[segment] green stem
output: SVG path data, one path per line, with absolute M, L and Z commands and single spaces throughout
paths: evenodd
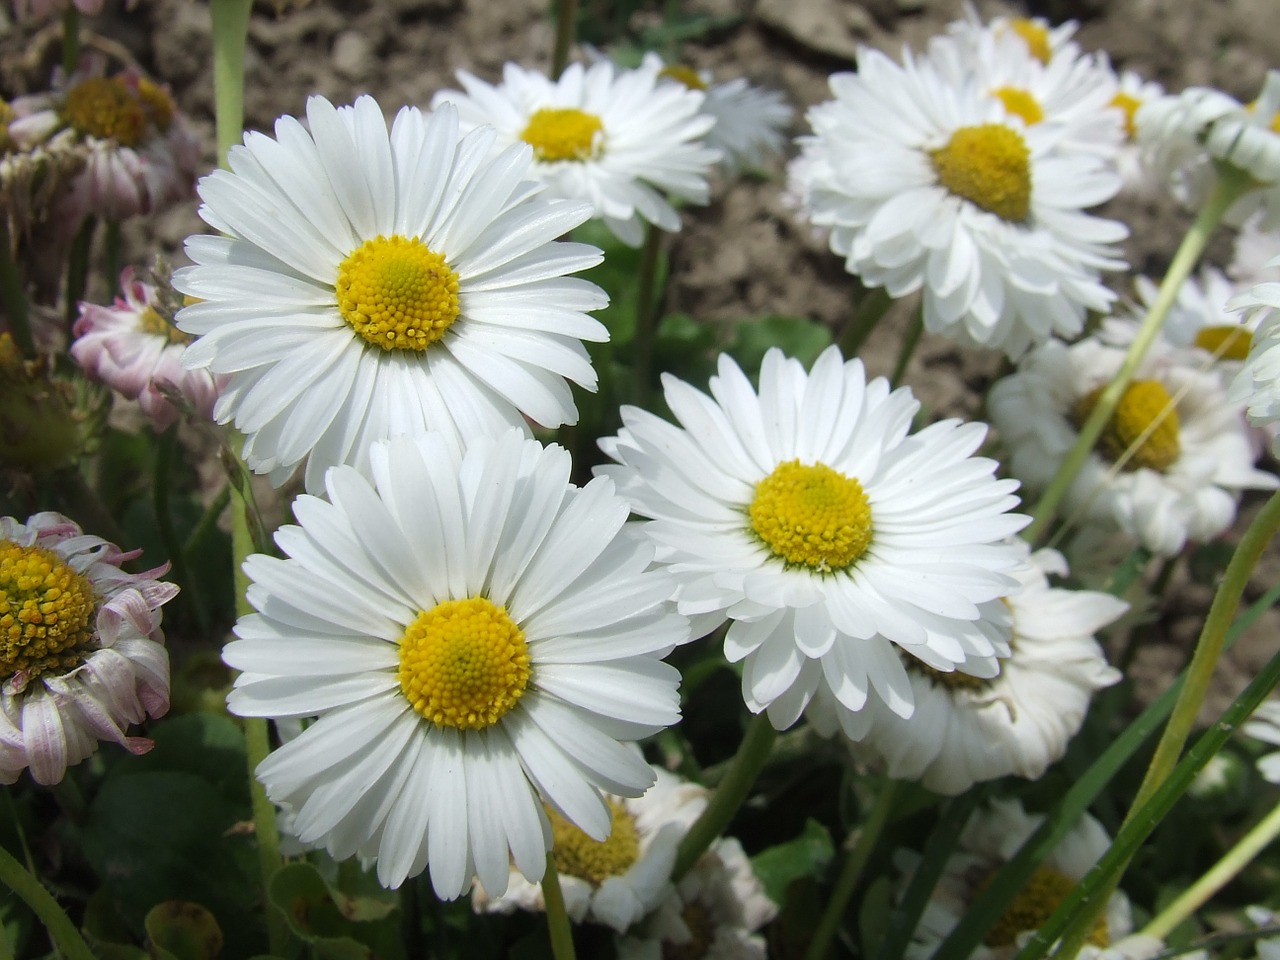
M 211 6 L 213 27 L 215 104 L 217 151 L 219 165 L 225 167 L 229 147 L 241 141 L 244 118 L 244 70 L 245 51 L 252 0 L 212 0 Z
M 825 960 L 850 901 L 885 827 L 891 818 L 894 806 L 898 798 L 900 782 L 886 777 L 864 824 L 858 833 L 854 847 L 849 852 L 838 879 L 805 954 L 805 960 Z
M 0 216 L 0 303 L 9 319 L 9 328 L 15 344 L 23 355 L 29 359 L 35 357 L 36 349 L 30 327 L 27 298 L 21 274 L 14 257 L 6 216 Z
M 1034 545 L 1044 535 L 1058 508 L 1120 402 L 1139 365 L 1159 333 L 1185 281 L 1198 261 L 1210 237 L 1231 205 L 1254 185 L 1247 175 L 1232 169 L 1222 169 L 1215 187 L 1176 252 L 1157 294 L 1113 380 L 1103 391 L 1069 452 L 1037 503 L 1033 513 L 1033 521 L 1021 535 Z
M 854 308 L 848 321 L 838 336 L 838 344 L 842 354 L 847 359 L 855 358 L 893 301 L 884 287 L 863 289 L 863 294 Z
M 729 824 L 747 797 L 769 756 L 778 734 L 763 711 L 751 720 L 743 740 L 726 773 L 703 812 L 679 843 L 672 875 L 672 883 L 678 883 Z
M 121 269 L 122 247 L 121 226 L 119 221 L 110 220 L 106 222 L 103 250 L 103 265 L 106 283 L 108 290 L 115 290 L 119 283 Z
M 153 493 L 153 504 L 158 532 L 170 562 L 173 578 L 181 585 L 184 597 L 195 618 L 201 637 L 209 636 L 210 624 L 198 579 L 191 575 L 185 551 L 176 531 L 171 508 L 172 468 L 181 456 L 181 448 L 177 441 L 177 427 L 160 434 L 156 445 Z
M 80 57 L 80 13 L 74 3 L 69 3 L 63 13 L 62 20 L 62 67 L 68 77 L 76 70 Z
M 64 309 L 68 341 L 70 341 L 72 328 L 79 315 L 79 305 L 85 294 L 89 271 L 89 264 L 92 248 L 93 235 L 97 224 L 96 218 L 89 216 L 84 220 L 72 243 L 67 268 Z
M 556 0 L 556 23 L 555 42 L 552 59 L 551 74 L 552 79 L 558 79 L 567 65 L 569 54 L 575 40 L 579 0 Z
M 541 885 L 546 911 L 549 935 L 553 956 L 557 960 L 575 960 L 575 951 L 570 922 L 566 910 L 558 875 L 552 853 L 548 852 L 546 860 L 546 869 Z
M 183 547 L 183 553 L 188 556 L 195 552 L 203 543 L 209 534 L 216 528 L 217 520 L 226 509 L 230 501 L 231 489 L 229 484 L 221 488 L 192 530 Z
M 655 304 L 658 300 L 656 288 L 659 261 L 664 232 L 652 224 L 647 224 L 637 282 L 636 307 L 632 345 L 633 375 L 633 403 L 643 407 L 648 399 L 652 369 L 653 345 L 657 326 Z
M 923 331 L 923 305 L 920 310 L 915 313 L 904 336 L 890 381 L 890 385 L 895 388 L 899 385 L 913 355 L 921 339 Z
M 1140 933 L 1161 940 L 1165 940 L 1171 931 L 1190 916 L 1228 883 L 1280 834 L 1280 805 L 1277 805 L 1208 871 L 1164 909 Z
M 70 960 L 94 960 L 94 956 L 75 925 L 40 881 L 6 850 L 0 846 L 0 883 L 9 888 L 29 906 L 44 926 L 55 946 Z

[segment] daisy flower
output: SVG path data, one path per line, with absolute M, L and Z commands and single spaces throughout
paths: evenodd
M 1031 551 L 1023 541 L 1016 541 L 1029 562 L 1016 573 L 1021 587 L 1005 599 L 1012 616 L 1011 655 L 1001 661 L 998 676 L 984 680 L 957 673 L 938 673 L 911 661 L 907 662 L 917 710 L 905 721 L 872 700 L 867 707 L 869 734 L 854 747 L 860 755 L 884 758 L 889 777 L 921 781 L 930 791 L 955 796 L 977 783 L 1013 774 L 1035 780 L 1065 754 L 1069 740 L 1079 731 L 1094 693 L 1121 680 L 1121 674 L 1110 666 L 1093 634 L 1120 616 L 1129 606 L 1110 594 L 1052 587 L 1047 576 L 1068 574 L 1063 556 L 1052 550 Z
M 1013 358 L 1052 335 L 1074 336 L 1080 332 L 1087 311 L 1105 311 L 1115 297 L 1101 282 L 1098 271 L 1122 268 L 1115 244 L 1128 234 L 1123 224 L 1090 216 L 1084 210 L 1112 198 L 1121 186 L 1118 175 L 1097 155 L 1055 150 L 1060 133 L 1044 123 L 1029 126 L 973 83 L 955 86 L 927 58 L 898 65 L 877 51 L 862 50 L 857 73 L 834 74 L 829 81 L 835 99 L 812 108 L 807 115 L 823 162 L 812 169 L 808 195 L 812 223 L 831 230 L 829 245 L 865 285 L 884 288 L 895 299 L 922 289 L 924 329 L 954 337 L 964 343 L 1001 349 Z
M 716 121 L 702 111 L 703 94 L 678 84 L 660 83 L 656 67 L 618 71 L 609 61 L 599 61 L 588 67 L 571 63 L 557 81 L 512 63 L 505 64 L 502 82 L 496 87 L 462 70 L 457 75 L 465 91 L 442 90 L 433 97 L 433 107 L 454 102 L 465 129 L 486 123 L 496 128 L 499 144 L 526 143 L 533 151 L 532 175 L 547 184 L 551 195 L 591 201 L 594 218 L 601 219 L 620 240 L 635 247 L 642 242 L 645 222 L 670 232 L 680 229 L 680 219 L 666 195 L 701 204 L 708 202 L 707 173 L 721 155 L 700 140 Z
M 910 717 L 914 697 L 900 649 L 943 672 L 959 669 L 988 678 L 997 672 L 997 657 L 1008 655 L 1007 637 L 983 613 L 1017 584 L 1007 575 L 1019 562 L 1016 548 L 1001 541 L 1025 525 L 1027 518 L 1007 512 L 1017 504 L 1014 481 L 994 479 L 995 461 L 971 457 L 985 436 L 986 426 L 945 420 L 908 434 L 919 405 L 907 387 L 892 391 L 883 377 L 867 382 L 861 361 L 844 362 L 834 346 L 818 358 L 811 374 L 776 348 L 765 354 L 758 393 L 732 359 L 722 354 L 709 397 L 672 376 L 664 376 L 665 398 L 680 427 L 634 407 L 622 408 L 623 430 L 600 445 L 618 464 L 596 468 L 614 479 L 635 513 L 652 520 L 642 528 L 658 547 L 657 559 L 679 579 L 679 610 L 695 617 L 696 636 L 730 620 L 724 651 L 731 662 L 742 662 L 742 690 L 749 709 L 767 712 L 776 729 L 792 725 L 821 688 L 832 696 L 832 710 L 841 725 L 855 723 L 872 690 L 899 716 Z
M 270 798 L 295 812 L 294 829 L 302 844 L 323 844 L 336 859 L 376 858 L 379 882 L 394 888 L 429 865 L 436 894 L 450 900 L 468 889 L 474 874 L 493 897 L 507 890 L 510 862 L 530 881 L 541 880 L 554 829 L 544 805 L 597 841 L 609 835 L 613 815 L 602 793 L 635 797 L 654 782 L 653 770 L 627 745 L 679 720 L 678 672 L 658 659 L 688 638 L 688 622 L 668 609 L 673 584 L 666 573 L 648 571 L 653 548 L 623 530 L 629 508 L 603 478 L 579 489 L 569 484 L 570 456 L 508 430 L 497 438 L 478 437 L 459 458 L 445 438 L 433 433 L 374 444 L 371 454 L 372 483 L 350 465 L 334 466 L 326 476 L 327 500 L 304 495 L 293 502 L 298 525 L 285 527 L 275 537 L 287 560 L 254 554 L 246 562 L 250 601 L 259 613 L 241 618 L 223 659 L 240 673 L 227 702 L 241 716 L 317 718 L 301 734 L 272 753 L 256 770 Z
M 765 960 L 767 953 L 765 939 L 757 932 L 777 914 L 777 906 L 766 895 L 739 841 L 731 836 L 716 841 L 696 863 L 654 915 L 637 932 L 616 941 L 617 960 L 666 960 L 671 957 L 704 960 Z
M 1246 311 L 1246 320 L 1254 329 L 1247 358 L 1230 387 L 1231 400 L 1247 403 L 1247 418 L 1254 426 L 1270 430 L 1273 438 L 1273 452 L 1280 456 L 1280 432 L 1275 428 L 1280 422 L 1280 281 L 1258 283 L 1230 303 L 1233 309 Z M 1280 268 L 1280 256 L 1268 265 Z
M 139 755 L 153 747 L 149 738 L 127 736 L 127 726 L 166 714 L 169 704 L 169 662 L 162 631 L 160 607 L 179 592 L 175 585 L 158 581 L 168 565 L 133 575 L 120 567 L 142 551 L 122 552 L 114 545 L 84 532 L 64 515 L 44 511 L 22 522 L 12 517 L 0 517 L 0 625 L 5 629 L 0 649 L 0 783 L 13 783 L 28 767 L 35 782 L 51 785 L 62 780 L 67 768 L 92 755 L 101 739 L 112 741 Z
M 1157 185 L 1156 179 L 1144 161 L 1143 152 L 1138 142 L 1136 119 L 1137 112 L 1144 105 L 1166 95 L 1163 87 L 1158 83 L 1146 80 L 1133 70 L 1122 70 L 1119 76 L 1116 92 L 1110 104 L 1111 109 L 1119 113 L 1123 121 L 1124 137 L 1117 160 L 1117 164 L 1125 189 L 1138 195 L 1149 196 L 1155 192 Z
M 950 857 L 905 956 L 910 960 L 923 960 L 931 955 L 967 912 L 979 893 L 1038 827 L 1044 817 L 1026 813 L 1018 801 L 997 799 L 977 811 L 961 831 L 957 851 Z M 1007 960 L 1017 954 L 1020 937 L 1037 929 L 1069 895 L 1091 867 L 1109 848 L 1111 840 L 1102 825 L 1087 812 L 1046 859 L 971 956 L 969 960 Z M 1129 902 L 1121 891 L 1111 895 L 1105 912 L 1091 932 L 1088 946 L 1100 952 L 1125 938 L 1133 930 Z M 900 861 L 915 861 L 916 856 L 908 852 Z M 1099 952 L 1090 952 L 1089 957 L 1099 957 Z
M 1054 27 L 1046 18 L 997 16 L 985 25 L 972 2 L 965 0 L 965 18 L 948 23 L 947 31 L 950 36 L 963 43 L 977 46 L 982 36 L 1017 38 L 1029 55 L 1045 65 L 1059 57 L 1071 59 L 1079 56 L 1079 45 L 1072 39 L 1078 28 L 1078 23 L 1072 19 Z
M 607 797 L 612 823 L 608 838 L 600 842 L 553 811 L 548 811 L 553 835 L 552 854 L 558 873 L 567 915 L 575 924 L 589 920 L 607 925 L 623 934 L 674 892 L 670 879 L 678 843 L 707 805 L 708 790 L 651 765 L 653 784 L 640 798 Z M 495 898 L 478 886 L 473 893 L 473 905 L 478 912 L 510 913 L 517 909 L 538 912 L 546 911 L 541 884 L 527 880 L 513 868 L 506 894 Z
M 1245 489 L 1274 489 L 1278 478 L 1254 468 L 1254 454 L 1238 408 L 1230 402 L 1216 374 L 1188 364 L 1170 351 L 1154 350 L 1145 357 L 1099 441 L 1067 493 L 1065 504 L 1090 519 L 1115 525 L 1154 553 L 1175 556 L 1188 540 L 1201 543 L 1220 534 L 1234 522 L 1240 492 Z M 1051 480 L 1106 385 L 1113 381 L 1127 351 L 1090 337 L 1069 347 L 1053 340 L 1025 358 L 1018 371 L 994 384 L 987 399 L 992 421 L 1010 453 L 1009 469 L 1031 489 L 1042 490 Z
M 590 216 L 587 204 L 546 199 L 530 181 L 530 148 L 519 145 L 494 153 L 494 132 L 480 129 L 460 139 L 456 111 L 444 106 L 429 118 L 413 107 L 400 110 L 390 131 L 375 100 L 362 96 L 353 107 L 337 108 L 319 96 L 307 101 L 308 129 L 288 115 L 277 121 L 275 138 L 252 132 L 229 155 L 229 167 L 200 180 L 201 216 L 225 235 L 189 237 L 185 250 L 196 265 L 174 273 L 174 288 L 201 300 L 178 313 L 178 328 L 199 338 L 185 352 L 184 365 L 230 379 L 213 412 L 218 422 L 233 421 L 246 438 L 243 453 L 250 467 L 280 486 L 307 455 L 306 489 L 320 491 L 326 467 L 343 462 L 368 470 L 368 448 L 378 439 L 431 429 L 459 438 L 525 425 L 525 416 L 549 428 L 576 421 L 577 413 L 567 379 L 594 390 L 597 379 L 581 340 L 606 341 L 608 331 L 585 312 L 603 307 L 608 299 L 594 283 L 564 276 L 600 262 L 598 248 L 554 241 Z
M 1261 212 L 1251 217 L 1242 224 L 1234 243 L 1232 260 L 1226 271 L 1231 278 L 1243 287 L 1249 287 L 1265 281 L 1280 281 L 1280 230 L 1264 230 L 1260 228 Z
M 1280 700 L 1268 700 L 1261 704 L 1255 711 L 1250 720 L 1241 727 L 1242 732 L 1248 736 L 1268 744 L 1280 746 Z M 1265 779 L 1273 783 L 1280 784 L 1280 750 L 1260 757 L 1257 763 L 1258 770 Z
M 136 278 L 130 266 L 121 272 L 120 285 L 123 294 L 109 307 L 83 303 L 73 331 L 76 338 L 68 352 L 91 376 L 137 402 L 159 432 L 165 430 L 178 419 L 180 412 L 170 399 L 171 394 L 181 394 L 200 418 L 209 419 L 225 377 L 214 378 L 207 370 L 188 370 L 182 366 L 182 356 L 190 339 L 159 311 L 164 309 L 156 287 Z

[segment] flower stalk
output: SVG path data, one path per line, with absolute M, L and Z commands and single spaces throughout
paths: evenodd
M 550 941 L 554 960 L 575 960 L 575 950 L 572 935 L 572 930 L 552 853 L 548 852 L 546 860 L 546 871 L 541 883 L 546 911 Z
M 94 956 L 75 925 L 40 881 L 6 850 L 0 845 L 0 883 L 9 888 L 29 906 L 44 926 L 55 946 L 69 960 L 94 960 Z

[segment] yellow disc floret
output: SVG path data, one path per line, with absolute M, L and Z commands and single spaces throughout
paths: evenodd
M 618 800 L 609 799 L 608 803 L 611 812 L 612 826 L 609 837 L 603 841 L 596 841 L 552 809 L 547 809 L 553 836 L 552 855 L 558 874 L 577 877 L 597 887 L 611 876 L 622 876 L 639 858 L 639 843 L 635 819 Z
M 1016 944 L 1019 933 L 1038 930 L 1074 890 L 1077 882 L 1058 869 L 1047 865 L 1039 867 L 987 935 L 984 942 L 988 947 L 1004 947 Z M 1101 948 L 1110 944 L 1107 922 L 1104 916 L 1096 922 L 1087 941 Z
M 1251 335 L 1249 330 L 1241 325 L 1205 326 L 1198 331 L 1194 342 L 1196 346 L 1214 355 L 1219 359 L 1242 361 L 1247 359 L 1251 343 Z
M 695 70 L 685 65 L 674 64 L 665 66 L 659 73 L 660 77 L 672 79 L 679 82 L 689 89 L 702 91 L 707 89 L 707 85 Z
M 532 146 L 535 158 L 542 162 L 572 161 L 581 162 L 593 159 L 600 153 L 603 137 L 603 123 L 600 117 L 576 108 L 542 108 L 534 113 L 519 138 Z
M 176 105 L 167 90 L 146 78 L 138 78 L 137 83 L 136 94 L 143 105 L 145 111 L 152 124 L 162 132 L 168 131 L 176 113 Z
M 156 336 L 164 337 L 170 344 L 185 344 L 190 342 L 193 338 L 186 334 L 162 316 L 151 306 L 147 304 L 138 317 L 138 327 L 141 331 Z
M 787 565 L 803 565 L 821 572 L 845 569 L 863 555 L 872 540 L 872 520 L 869 502 L 859 480 L 844 475 L 824 464 L 803 465 L 796 459 L 778 465 L 771 474 L 758 483 L 748 513 L 754 533 Z
M 1015 130 L 1000 123 L 958 128 L 944 147 L 928 152 L 941 185 L 951 192 L 1008 221 L 1017 222 L 1024 220 L 1030 212 L 1031 178 L 1030 152 L 1022 136 Z
M 83 81 L 68 90 L 62 112 L 63 119 L 80 133 L 103 139 L 112 139 L 124 146 L 135 147 L 142 141 L 146 132 L 147 120 L 143 104 L 123 80 L 117 78 L 95 77 Z
M 1110 106 L 1120 110 L 1123 115 L 1126 134 L 1130 142 L 1134 139 L 1136 131 L 1135 115 L 1142 103 L 1138 98 L 1128 93 L 1120 92 L 1113 97 Z
M 483 729 L 494 724 L 516 705 L 527 687 L 530 675 L 529 657 L 523 633 L 503 608 L 481 596 L 443 602 L 421 614 L 410 624 L 400 642 L 398 678 L 402 692 L 419 714 L 437 725 L 465 729 Z
M 1028 90 L 1007 86 L 993 89 L 992 95 L 999 99 L 1008 113 L 1017 116 L 1023 120 L 1026 125 L 1031 126 L 1041 122 L 1044 117 L 1043 109 L 1033 95 Z
M 1162 472 L 1175 462 L 1180 454 L 1179 421 L 1172 397 L 1161 383 L 1155 381 L 1133 381 L 1127 388 L 1098 441 L 1098 448 L 1106 457 L 1114 462 L 1128 456 L 1121 469 L 1134 470 L 1143 467 Z M 1076 424 L 1083 424 L 1096 406 L 1105 387 L 1100 387 L 1083 396 L 1077 403 L 1074 413 Z
M 346 321 L 366 341 L 385 350 L 422 350 L 440 339 L 459 315 L 459 278 L 441 255 L 431 250 L 421 240 L 395 235 L 390 237 L 380 236 L 363 243 L 340 264 L 335 286 L 339 310 Z
M 65 672 L 79 665 L 95 645 L 93 628 L 95 601 L 92 585 L 53 551 L 37 546 L 22 546 L 12 541 L 0 541 L 0 679 L 7 680 L 17 674 L 32 678 L 48 673 Z
M 1045 26 L 1031 19 L 1025 18 L 1013 18 L 1008 25 L 1026 44 L 1031 55 L 1043 63 L 1048 63 L 1052 54 L 1049 31 Z

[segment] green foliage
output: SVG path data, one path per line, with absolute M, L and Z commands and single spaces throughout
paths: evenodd
M 771 315 L 758 320 L 742 323 L 736 327 L 734 340 L 728 345 L 727 350 L 750 377 L 758 370 L 766 352 L 773 347 L 778 347 L 788 356 L 798 358 L 807 368 L 832 341 L 831 331 L 823 325 L 810 319 L 777 315 Z
M 807 819 L 802 835 L 789 842 L 771 847 L 752 858 L 752 865 L 767 895 L 776 902 L 782 902 L 789 886 L 801 878 L 821 876 L 834 856 L 834 847 L 829 830 L 814 819 Z
M 179 901 L 169 901 L 156 905 L 146 916 L 144 924 L 150 946 L 155 960 L 216 960 L 223 948 L 223 935 L 213 915 L 199 904 Z

